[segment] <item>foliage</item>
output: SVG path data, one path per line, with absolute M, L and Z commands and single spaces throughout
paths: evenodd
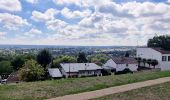
M 49 65 L 50 64 L 52 60 L 52 56 L 50 52 L 48 50 L 44 49 L 45 50 L 40 51 L 38 55 L 37 56 L 37 61 L 40 65 L 44 67 L 45 70 L 48 64 Z
M 149 66 L 149 68 L 152 62 L 152 60 L 151 59 L 147 59 L 147 63 Z
M 82 52 L 78 54 L 77 62 L 80 63 L 87 63 L 88 61 L 86 57 L 85 53 Z
M 152 60 L 151 63 L 151 65 L 155 67 L 157 64 L 158 66 L 158 61 L 156 60 Z
M 150 47 L 160 47 L 166 50 L 170 50 L 170 36 L 166 35 L 161 35 L 163 36 L 155 36 L 151 39 L 149 39 L 147 44 L 149 48 Z
M 0 61 L 0 75 L 5 74 L 10 74 L 12 71 L 12 66 L 11 66 L 9 61 Z
M 23 67 L 25 61 L 24 60 L 23 56 L 18 56 L 16 57 L 12 60 L 11 65 L 12 65 L 14 70 L 17 70 L 21 68 L 22 67 Z
M 129 57 L 130 56 L 128 51 L 127 53 L 126 51 L 125 56 L 125 57 Z
M 60 63 L 76 63 L 76 58 L 72 56 L 60 56 L 56 58 L 55 58 L 53 62 L 53 66 L 51 67 L 60 67 Z
M 19 76 L 21 80 L 26 81 L 36 81 L 40 79 L 43 74 L 44 76 L 44 71 L 42 67 L 41 68 L 41 64 L 40 66 L 35 60 L 29 60 L 25 62 L 24 67 L 19 70 Z
M 105 54 L 97 54 L 95 55 L 89 56 L 88 59 L 90 62 L 95 63 L 98 65 L 100 65 L 100 66 L 104 64 L 104 62 L 105 64 L 108 59 L 109 61 L 109 57 Z

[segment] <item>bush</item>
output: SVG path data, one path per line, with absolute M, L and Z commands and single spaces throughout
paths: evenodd
M 10 74 L 13 70 L 11 66 L 9 61 L 0 61 L 0 75 L 6 74 Z
M 35 81 L 40 80 L 41 76 L 44 75 L 44 71 L 42 66 L 37 63 L 37 62 L 33 60 L 29 60 L 25 62 L 24 67 L 19 70 L 19 76 L 21 80 L 29 82 L 30 81 Z

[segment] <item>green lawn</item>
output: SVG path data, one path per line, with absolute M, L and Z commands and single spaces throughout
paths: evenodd
M 15 85 L 17 84 L 0 85 L 0 100 L 10 100 L 8 99 L 14 100 L 18 99 L 31 100 L 39 99 L 40 100 L 64 95 L 78 93 L 82 92 L 89 91 L 106 88 L 109 87 L 121 85 L 131 83 L 148 80 L 153 79 L 170 76 L 170 71 L 166 71 L 162 72 L 156 72 L 138 73 L 133 74 L 115 75 L 99 77 L 95 77 L 79 78 L 68 79 L 56 80 L 44 81 L 34 82 L 22 83 Z
M 166 82 L 168 83 L 163 83 L 161 84 L 148 87 L 146 87 L 142 88 L 129 91 L 121 93 L 115 94 L 110 95 L 94 99 L 91 100 L 170 100 L 170 82 Z

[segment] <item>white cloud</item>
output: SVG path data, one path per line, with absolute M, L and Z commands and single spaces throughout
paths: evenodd
M 57 19 L 49 21 L 46 23 L 47 28 L 53 30 L 61 29 L 65 28 L 68 24 L 65 22 L 61 20 Z
M 34 37 L 42 34 L 42 32 L 40 30 L 33 28 L 32 29 L 25 33 L 24 34 L 25 36 Z
M 0 0 L 0 9 L 10 11 L 21 11 L 22 9 L 21 4 L 19 0 Z
M 6 32 L 0 32 L 0 39 L 4 39 L 5 38 Z
M 33 11 L 32 14 L 31 19 L 35 20 L 36 21 L 40 21 L 45 22 L 51 20 L 52 20 L 56 17 L 53 17 L 59 12 L 55 9 L 51 8 L 47 10 L 43 13 L 38 11 Z
M 90 16 L 92 12 L 89 10 L 88 9 L 83 11 L 72 11 L 69 9 L 65 7 L 61 12 L 62 15 L 69 19 L 74 18 L 81 18 Z
M 15 30 L 19 28 L 17 27 L 22 27 L 27 25 L 31 25 L 27 22 L 27 20 L 20 17 L 21 16 L 14 15 L 7 13 L 0 13 L 0 22 L 3 26 L 4 27 L 10 29 L 11 30 Z
M 38 0 L 26 0 L 27 2 L 33 4 L 38 3 Z

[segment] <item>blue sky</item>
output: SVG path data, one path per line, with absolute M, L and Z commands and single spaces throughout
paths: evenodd
M 0 44 L 22 44 L 45 45 L 137 45 L 137 43 L 140 45 L 145 45 L 148 39 L 153 37 L 156 34 L 160 35 L 164 34 L 165 35 L 170 34 L 170 0 L 108 0 L 0 0 Z

